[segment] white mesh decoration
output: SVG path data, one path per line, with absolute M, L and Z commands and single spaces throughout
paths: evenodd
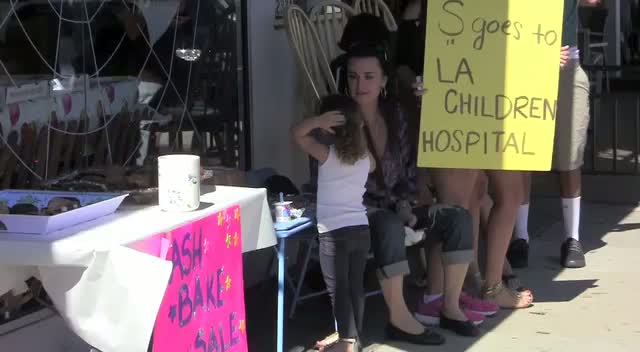
M 77 79 L 69 67 L 64 65 L 59 59 L 64 55 L 68 55 L 66 47 L 69 43 L 61 43 L 62 31 L 62 26 L 64 22 L 87 27 L 90 56 L 83 58 L 94 65 L 95 72 L 85 77 L 96 82 L 99 91 L 104 92 L 102 72 L 110 64 L 127 37 L 126 31 L 121 37 L 113 50 L 100 66 L 95 50 L 102 44 L 96 42 L 92 30 L 95 26 L 95 21 L 111 0 L 100 0 L 95 10 L 91 14 L 87 5 L 87 0 L 47 0 L 47 4 L 58 20 L 57 27 L 50 29 L 57 31 L 57 38 L 55 46 L 55 55 L 53 63 L 48 62 L 45 56 L 37 46 L 27 30 L 18 12 L 20 6 L 27 3 L 20 0 L 9 0 L 7 11 L 0 15 L 0 33 L 4 33 L 9 20 L 14 19 L 19 31 L 21 31 L 43 65 L 48 69 L 56 89 L 63 91 L 69 87 L 73 87 L 73 80 Z M 199 134 L 188 108 L 188 98 L 183 100 L 182 95 L 172 80 L 173 64 L 176 56 L 189 62 L 189 69 L 186 88 L 187 93 L 191 87 L 191 77 L 193 62 L 199 59 L 202 50 L 196 46 L 200 5 L 200 0 L 191 0 L 196 2 L 193 39 L 190 47 L 176 47 L 177 26 L 173 26 L 172 41 L 172 52 L 176 53 L 171 59 L 168 68 L 164 66 L 147 35 L 139 23 L 135 23 L 149 52 L 137 76 L 138 84 L 141 80 L 141 76 L 147 65 L 150 58 L 154 58 L 167 79 L 157 106 L 161 106 L 168 88 L 172 90 L 182 108 L 178 124 L 180 132 L 186 117 L 191 124 L 198 139 Z M 49 119 L 46 123 L 48 129 L 47 148 L 47 156 L 44 179 L 48 178 L 47 172 L 49 159 L 50 137 L 52 131 L 68 135 L 84 136 L 100 132 L 104 130 L 106 138 L 108 161 L 113 161 L 112 154 L 113 150 L 107 129 L 117 115 L 115 111 L 110 111 L 110 104 L 103 104 L 102 125 L 94 128 L 87 127 L 85 132 L 73 132 L 55 127 L 51 121 L 51 115 L 48 111 Z M 42 176 L 37 174 L 18 154 L 7 142 L 8 130 L 4 135 L 0 135 L 3 144 L 16 158 L 20 164 L 36 178 L 42 180 Z M 2 60 L 0 60 L 0 75 L 6 75 L 8 82 L 14 86 L 19 83 Z M 142 139 L 131 153 L 124 158 L 126 165 L 134 160 L 139 164 L 135 157 L 136 153 L 140 148 L 147 149 L 148 145 Z M 82 19 L 74 19 L 64 13 L 65 5 L 81 9 Z M 155 6 L 150 0 L 134 0 L 134 6 L 139 10 Z M 84 90 L 85 102 L 84 111 L 93 113 L 97 112 L 95 106 L 87 106 L 87 91 Z M 120 0 L 126 9 L 132 13 L 133 8 L 124 0 Z M 152 112 L 152 118 L 158 117 L 158 112 L 147 106 Z M 49 111 L 53 111 L 53 97 L 49 101 Z M 178 21 L 179 11 L 176 11 L 174 20 Z

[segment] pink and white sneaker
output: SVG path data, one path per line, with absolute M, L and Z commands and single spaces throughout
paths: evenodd
M 460 305 L 463 310 L 489 317 L 494 315 L 499 311 L 499 306 L 497 305 L 472 296 L 464 292 L 462 292 L 460 296 Z
M 429 326 L 438 326 L 440 323 L 440 317 L 443 306 L 443 299 L 441 297 L 428 303 L 421 301 L 418 305 L 417 311 L 414 315 L 417 320 L 424 325 Z M 475 325 L 481 324 L 484 320 L 485 316 L 465 309 L 463 307 L 463 311 L 466 317 Z

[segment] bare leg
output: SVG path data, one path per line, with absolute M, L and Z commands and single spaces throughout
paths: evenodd
M 486 288 L 495 288 L 502 283 L 503 266 L 518 208 L 523 198 L 522 173 L 514 171 L 487 171 L 495 192 L 494 205 L 489 218 L 488 229 L 488 239 L 486 281 Z M 516 308 L 528 307 L 532 302 L 533 298 L 530 292 L 525 292 L 518 294 L 506 288 L 492 293 L 490 298 L 501 307 Z
M 380 283 L 385 301 L 389 310 L 390 322 L 393 326 L 405 332 L 416 335 L 424 333 L 425 329 L 414 317 L 408 309 L 403 294 L 403 276 L 398 275 L 393 277 L 380 280 Z
M 576 170 L 559 172 L 559 178 L 561 193 L 561 198 L 575 198 L 581 196 L 581 169 Z
M 428 262 L 427 269 L 427 278 L 428 282 L 427 289 L 428 294 L 432 295 L 439 294 L 443 293 L 444 289 L 444 270 L 442 262 L 442 243 L 435 243 L 429 247 L 429 253 L 427 257 Z
M 465 169 L 432 169 L 432 179 L 437 192 L 438 203 L 449 205 L 459 206 L 468 210 L 470 208 L 472 195 L 476 182 L 478 171 Z
M 483 197 L 481 206 L 480 211 L 480 231 L 486 235 L 488 226 L 488 222 L 490 214 L 494 204 L 492 199 L 487 192 Z
M 459 206 L 468 210 L 474 219 L 474 235 L 476 232 L 475 227 L 478 222 L 478 213 L 477 209 L 472 209 L 472 201 L 478 178 L 481 176 L 479 170 L 457 169 L 431 169 L 432 180 L 437 192 L 437 199 L 438 203 L 442 204 Z M 431 276 L 429 279 L 429 286 L 437 287 L 440 291 L 431 290 L 430 292 L 442 292 L 443 285 L 442 278 L 442 271 L 438 272 L 441 267 L 439 260 L 441 251 L 432 251 L 429 263 L 434 269 L 428 271 Z M 474 270 L 471 266 L 469 271 Z
M 486 278 L 488 286 L 501 282 L 504 259 L 515 221 L 517 208 L 520 204 L 522 198 L 521 173 L 517 172 L 501 171 L 489 171 L 491 181 L 495 188 L 495 194 L 494 205 L 489 218 L 488 227 L 488 241 Z
M 483 282 L 478 259 L 479 239 L 482 220 L 482 214 L 484 206 L 485 198 L 487 195 L 487 178 L 484 172 L 479 172 L 475 184 L 471 197 L 469 209 L 473 219 L 474 247 L 474 260 L 469 265 L 467 275 L 467 287 L 476 294 L 480 292 Z
M 466 322 L 468 320 L 463 312 L 460 308 L 459 299 L 464 281 L 465 276 L 468 268 L 468 264 L 454 264 L 444 265 L 443 262 L 444 270 L 444 300 L 443 313 L 448 318 Z

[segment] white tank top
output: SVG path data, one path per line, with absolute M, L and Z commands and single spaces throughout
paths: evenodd
M 317 227 L 320 234 L 349 226 L 368 225 L 368 219 L 366 215 L 366 209 L 363 204 L 363 196 L 365 192 L 365 186 L 370 170 L 370 160 L 368 155 L 351 165 L 343 163 L 338 159 L 334 146 L 330 146 L 329 154 L 327 160 L 319 166 L 317 196 Z

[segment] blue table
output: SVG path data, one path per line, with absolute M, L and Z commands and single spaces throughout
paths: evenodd
M 309 218 L 301 217 L 288 222 L 274 223 L 276 234 L 279 241 L 278 246 L 278 301 L 277 334 L 277 352 L 283 352 L 284 334 L 284 305 L 285 283 L 285 248 L 286 240 L 314 226 L 314 222 Z

